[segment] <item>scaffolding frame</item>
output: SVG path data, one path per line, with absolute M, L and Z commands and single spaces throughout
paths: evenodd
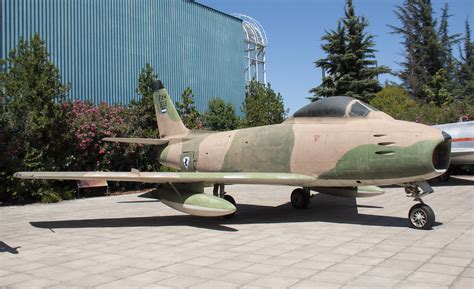
M 264 30 L 260 23 L 251 17 L 241 14 L 236 13 L 232 15 L 242 20 L 245 36 L 244 43 L 245 41 L 244 57 L 246 65 L 245 68 L 245 78 L 248 84 L 252 79 L 265 84 L 267 83 L 266 70 L 266 56 L 267 38 Z

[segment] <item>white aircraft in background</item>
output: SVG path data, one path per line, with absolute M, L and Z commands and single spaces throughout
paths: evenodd
M 452 137 L 451 154 L 451 166 L 464 165 L 474 165 L 474 121 L 468 121 L 464 122 L 461 122 L 444 124 L 433 126 L 439 129 L 448 133 Z M 438 178 L 442 181 L 448 181 L 450 177 L 450 171 L 448 170 L 445 174 Z

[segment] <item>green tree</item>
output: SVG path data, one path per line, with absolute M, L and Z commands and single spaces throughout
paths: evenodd
M 449 24 L 448 20 L 452 15 L 449 14 L 449 4 L 446 2 L 443 8 L 438 31 L 438 36 L 440 43 L 440 58 L 441 66 L 445 69 L 445 73 L 448 79 L 449 83 L 450 89 L 454 88 L 455 84 L 453 80 L 455 75 L 455 62 L 454 58 L 452 54 L 452 46 L 460 41 L 461 34 L 458 33 L 453 35 L 449 35 Z
M 311 100 L 315 100 L 322 96 L 348 95 L 368 102 L 381 88 L 377 78 L 381 74 L 390 72 L 387 66 L 376 66 L 374 36 L 366 33 L 365 31 L 369 24 L 367 19 L 362 16 L 356 16 L 352 0 L 346 0 L 345 11 L 345 16 L 338 21 L 337 29 L 328 32 L 321 38 L 325 42 L 321 47 L 328 57 L 320 59 L 315 62 L 316 67 L 320 67 L 328 74 L 324 77 L 321 85 L 310 90 L 316 96 Z
M 465 25 L 465 33 L 463 41 L 463 45 L 460 54 L 460 60 L 458 74 L 457 78 L 458 86 L 456 90 L 455 94 L 460 96 L 461 99 L 464 99 L 471 104 L 474 104 L 474 44 L 471 40 L 471 31 L 469 23 L 466 18 Z
M 423 91 L 426 96 L 426 102 L 432 104 L 436 105 L 440 107 L 444 105 L 449 105 L 453 100 L 452 94 L 450 91 L 450 86 L 447 77 L 446 73 L 446 69 L 442 68 L 442 69 L 438 70 L 436 74 L 431 78 L 431 81 L 423 86 Z
M 282 96 L 274 91 L 269 83 L 267 86 L 254 80 L 252 80 L 247 87 L 247 90 L 244 102 L 241 109 L 245 113 L 245 117 L 243 120 L 242 125 L 246 127 L 251 127 L 275 124 L 283 122 L 288 112 L 284 107 Z
M 154 88 L 153 87 L 154 83 L 158 80 L 158 75 L 154 73 L 153 67 L 148 63 L 143 67 L 139 75 L 136 91 L 141 97 L 140 99 L 131 101 L 130 106 L 137 118 L 135 123 L 141 134 L 141 137 L 148 137 L 155 138 L 159 135 L 158 130 L 154 106 L 153 97 Z
M 191 88 L 187 87 L 183 92 L 181 96 L 182 102 L 176 102 L 176 108 L 178 112 L 182 119 L 185 126 L 190 129 L 198 129 L 202 127 L 201 115 L 195 106 L 194 96 Z
M 139 74 L 136 91 L 141 97 L 140 99 L 130 101 L 130 113 L 123 113 L 129 123 L 127 135 L 133 137 L 158 138 L 159 134 L 156 117 L 153 98 L 154 88 L 154 83 L 159 79 L 152 66 L 147 62 Z M 147 146 L 132 146 L 134 150 L 134 160 L 133 167 L 145 171 L 158 171 L 161 167 L 157 159 L 159 154 L 160 148 L 156 146 L 145 145 Z
M 67 124 L 60 105 L 69 91 L 69 85 L 61 83 L 59 71 L 49 59 L 49 55 L 44 41 L 40 39 L 39 35 L 35 34 L 30 40 L 20 39 L 16 48 L 11 51 L 6 59 L 1 60 L 0 79 L 0 93 L 5 102 L 5 110 L 0 117 L 0 125 L 4 128 L 5 140 L 4 150 L 0 151 L 0 176 L 2 184 L 0 188 L 0 198 L 4 200 L 23 201 L 43 199 L 48 200 L 56 200 L 60 197 L 46 185 L 38 186 L 38 182 L 21 182 L 14 180 L 11 175 L 16 171 L 25 170 L 56 170 L 61 168 L 69 150 L 68 143 Z
M 375 97 L 370 101 L 370 104 L 393 117 L 396 119 L 410 121 L 415 121 L 418 109 L 418 105 L 416 101 L 411 98 L 405 88 L 401 86 L 395 85 L 386 85 L 381 91 L 377 93 Z
M 405 60 L 401 62 L 402 70 L 398 75 L 409 90 L 412 96 L 422 100 L 427 99 L 426 90 L 424 85 L 431 83 L 432 78 L 443 66 L 446 57 L 449 52 L 449 46 L 452 39 L 447 34 L 447 20 L 449 16 L 447 8 L 444 9 L 444 16 L 440 30 L 441 37 L 446 37 L 444 48 L 440 43 L 436 29 L 436 21 L 433 17 L 433 12 L 431 0 L 406 0 L 401 6 L 397 6 L 394 12 L 400 22 L 400 26 L 390 26 L 395 34 L 401 35 L 405 53 Z
M 225 102 L 222 98 L 213 98 L 209 100 L 208 111 L 204 114 L 205 126 L 212 130 L 221 131 L 237 129 L 239 123 L 239 119 L 235 113 L 234 106 L 230 103 Z

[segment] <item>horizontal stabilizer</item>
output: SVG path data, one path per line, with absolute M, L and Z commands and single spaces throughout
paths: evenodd
M 139 144 L 158 145 L 163 145 L 168 143 L 168 140 L 163 139 L 143 138 L 122 138 L 109 137 L 101 139 L 104 140 L 102 141 L 124 143 Z

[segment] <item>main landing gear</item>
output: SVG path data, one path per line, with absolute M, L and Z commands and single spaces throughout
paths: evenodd
M 235 206 L 236 206 L 236 202 L 234 198 L 226 193 L 225 190 L 225 185 L 221 184 L 215 184 L 213 188 L 213 194 L 214 196 L 222 198 L 229 202 Z M 233 213 L 228 215 L 225 215 L 224 217 L 225 219 L 229 219 L 235 216 L 236 214 L 236 212 Z
M 435 221 L 435 215 L 432 209 L 422 201 L 421 197 L 425 195 L 429 194 L 433 192 L 433 190 L 429 184 L 425 181 L 420 183 L 408 184 L 405 188 L 405 192 L 407 193 L 407 197 L 413 197 L 414 201 L 418 201 L 419 203 L 411 207 L 409 211 L 408 217 L 410 224 L 413 228 L 427 230 L 431 229 Z
M 310 201 L 310 197 L 311 197 L 309 189 L 303 188 L 297 188 L 292 192 L 291 197 L 291 203 L 294 208 L 299 209 L 304 209 L 308 208 Z

